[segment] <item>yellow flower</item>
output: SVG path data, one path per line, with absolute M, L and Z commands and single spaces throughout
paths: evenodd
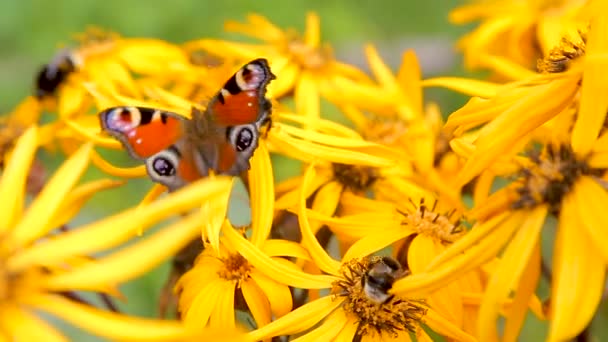
M 463 24 L 475 21 L 481 22 L 477 28 L 460 40 L 459 46 L 464 52 L 466 66 L 473 69 L 482 68 L 489 69 L 510 80 L 525 78 L 533 74 L 536 64 L 536 60 L 549 53 L 550 49 L 557 45 L 563 36 L 576 35 L 577 30 L 585 27 L 588 19 L 583 10 L 589 1 L 574 0 L 558 1 L 543 0 L 525 1 L 513 1 L 495 0 L 493 1 L 479 1 L 459 7 L 450 13 L 450 20 L 455 23 Z
M 64 232 L 53 232 L 57 228 L 70 221 L 90 196 L 101 190 L 116 186 L 122 183 L 103 179 L 75 185 L 89 164 L 91 144 L 81 146 L 60 168 L 26 208 L 24 191 L 27 173 L 39 143 L 38 129 L 33 125 L 17 141 L 0 179 L 0 200 L 3 206 L 3 213 L 0 217 L 0 256 L 2 260 L 1 285 L 2 302 L 0 320 L 4 336 L 18 340 L 66 340 L 58 331 L 36 316 L 35 311 L 47 312 L 95 334 L 111 339 L 166 340 L 188 339 L 195 335 L 178 322 L 142 319 L 105 311 L 74 301 L 62 294 L 78 291 L 92 291 L 117 295 L 116 287 L 119 283 L 134 278 L 169 257 L 200 232 L 199 225 L 202 215 L 196 212 L 138 243 L 93 260 L 87 255 L 108 250 L 130 239 L 141 226 L 146 227 L 172 214 L 196 207 L 204 200 L 229 191 L 231 183 L 228 179 L 216 179 L 200 182 L 189 189 L 172 195 L 151 205 L 125 211 L 116 215 Z
M 256 340 L 282 335 L 301 335 L 298 340 L 311 341 L 350 341 L 359 336 L 363 341 L 376 340 L 410 340 L 409 333 L 415 333 L 419 339 L 431 340 L 421 326 L 422 322 L 439 334 L 461 341 L 475 341 L 475 339 L 458 328 L 448 320 L 426 305 L 424 301 L 413 298 L 403 298 L 387 294 L 394 280 L 405 275 L 396 262 L 388 257 L 370 257 L 347 252 L 348 259 L 341 263 L 334 260 L 334 268 L 328 271 L 334 276 L 327 279 L 324 287 L 330 290 L 330 295 L 309 302 L 267 325 L 250 333 L 250 337 Z M 327 256 L 321 259 L 331 258 Z
M 0 116 L 0 169 L 2 168 L 6 154 L 10 152 L 16 139 L 30 126 L 36 124 L 41 114 L 42 110 L 39 102 L 33 96 L 28 96 L 10 113 Z
M 284 31 L 260 15 L 252 14 L 248 16 L 248 22 L 244 24 L 232 21 L 228 21 L 225 26 L 227 31 L 236 32 L 261 40 L 262 44 L 249 44 L 205 39 L 189 42 L 185 46 L 186 51 L 204 50 L 213 55 L 224 58 L 239 57 L 245 60 L 263 56 L 269 59 L 273 73 L 277 75 L 277 80 L 269 86 L 269 93 L 273 98 L 278 99 L 288 95 L 293 92 L 296 106 L 296 113 L 304 115 L 310 118 L 318 118 L 320 114 L 320 96 L 324 95 L 324 90 L 337 82 L 347 79 L 368 82 L 367 76 L 356 68 L 338 61 L 334 59 L 329 46 L 322 46 L 320 42 L 320 28 L 319 17 L 313 13 L 309 13 L 306 18 L 306 28 L 303 36 L 292 30 Z
M 498 160 L 508 159 L 520 150 L 529 140 L 544 141 L 551 131 L 565 132 L 561 125 L 570 125 L 569 117 L 576 113 L 576 117 L 571 138 L 572 146 L 581 157 L 588 154 L 602 127 L 608 102 L 596 96 L 608 88 L 598 72 L 604 68 L 605 64 L 601 57 L 608 49 L 605 43 L 606 37 L 606 28 L 605 19 L 601 16 L 597 16 L 592 20 L 588 33 L 581 32 L 586 38 L 586 44 L 578 45 L 579 53 L 565 64 L 566 71 L 538 75 L 523 81 L 504 85 L 496 95 L 487 99 L 473 98 L 463 107 L 450 116 L 445 128 L 454 131 L 457 136 L 474 127 L 485 124 L 475 135 L 467 162 L 458 176 L 458 183 L 462 186 Z M 572 44 L 561 44 L 557 49 L 572 49 Z M 550 57 L 545 63 L 553 63 Z

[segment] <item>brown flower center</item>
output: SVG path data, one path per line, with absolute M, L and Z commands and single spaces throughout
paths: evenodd
M 227 280 L 240 282 L 246 280 L 249 276 L 250 272 L 252 268 L 246 259 L 239 254 L 235 253 L 236 254 L 230 254 L 229 256 L 222 259 L 224 266 L 219 272 L 220 277 Z
M 378 178 L 379 176 L 377 169 L 372 167 L 334 163 L 333 165 L 334 178 L 346 187 L 352 191 L 359 192 L 367 190 Z
M 386 257 L 368 257 L 360 259 L 354 259 L 344 264 L 341 269 L 342 278 L 332 283 L 331 295 L 345 297 L 345 301 L 342 307 L 347 314 L 356 316 L 358 320 L 357 336 L 369 336 L 373 337 L 377 334 L 380 339 L 384 333 L 394 337 L 401 331 L 409 331 L 414 332 L 426 313 L 426 302 L 419 300 L 405 299 L 390 295 L 386 292 L 391 288 L 394 281 L 405 274 L 398 266 L 398 262 Z M 386 294 L 386 297 L 382 296 L 377 294 Z
M 455 210 L 444 212 L 442 213 L 437 211 L 437 200 L 434 201 L 432 206 L 428 207 L 425 203 L 424 198 L 421 198 L 418 205 L 409 198 L 410 205 L 406 212 L 401 212 L 404 216 L 403 224 L 412 228 L 421 234 L 437 239 L 443 243 L 452 243 L 465 234 L 466 230 L 462 227 L 460 218 L 453 218 L 456 212 Z
M 561 201 L 564 195 L 568 193 L 575 182 L 582 175 L 599 175 L 602 170 L 592 169 L 584 160 L 578 160 L 575 154 L 569 146 L 563 145 L 556 147 L 548 144 L 546 148 L 541 154 L 530 152 L 530 159 L 533 163 L 529 166 L 521 170 L 522 177 L 520 186 L 516 188 L 519 197 L 512 205 L 513 209 L 528 208 L 532 208 L 537 205 L 545 203 L 549 205 L 552 213 L 557 214 L 559 211 Z
M 332 53 L 328 46 L 319 48 L 308 45 L 298 35 L 294 34 L 287 42 L 286 47 L 287 52 L 292 56 L 295 61 L 305 69 L 310 70 L 319 70 L 324 68 L 332 59 Z

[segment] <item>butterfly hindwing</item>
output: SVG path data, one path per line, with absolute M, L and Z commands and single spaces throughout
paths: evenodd
M 184 128 L 184 123 L 187 119 L 177 114 L 151 108 L 126 106 L 124 107 L 115 107 L 109 108 L 99 113 L 100 121 L 102 129 L 122 142 L 132 156 L 139 159 L 145 159 L 161 151 L 166 149 L 177 141 L 183 136 Z
M 231 126 L 254 123 L 266 115 L 270 105 L 265 96 L 267 84 L 272 80 L 276 78 L 269 69 L 268 62 L 264 59 L 257 59 L 248 63 L 238 70 L 225 84 L 210 103 L 208 109 L 215 123 L 222 126 Z

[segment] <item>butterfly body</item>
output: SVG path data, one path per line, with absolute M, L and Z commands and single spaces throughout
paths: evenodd
M 237 71 L 211 100 L 204 111 L 192 107 L 191 120 L 178 114 L 152 108 L 138 107 L 115 107 L 106 109 L 99 114 L 102 129 L 122 142 L 132 156 L 145 161 L 147 171 L 152 180 L 165 185 L 171 190 L 177 189 L 192 181 L 208 175 L 211 170 L 219 174 L 237 175 L 249 168 L 249 160 L 257 146 L 261 127 L 269 121 L 271 103 L 265 96 L 267 84 L 275 78 L 264 59 L 258 59 L 250 62 Z

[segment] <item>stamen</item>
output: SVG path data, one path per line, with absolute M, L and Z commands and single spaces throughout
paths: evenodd
M 352 191 L 359 192 L 366 191 L 379 177 L 378 170 L 372 167 L 353 165 L 334 163 L 333 166 L 334 178 Z

